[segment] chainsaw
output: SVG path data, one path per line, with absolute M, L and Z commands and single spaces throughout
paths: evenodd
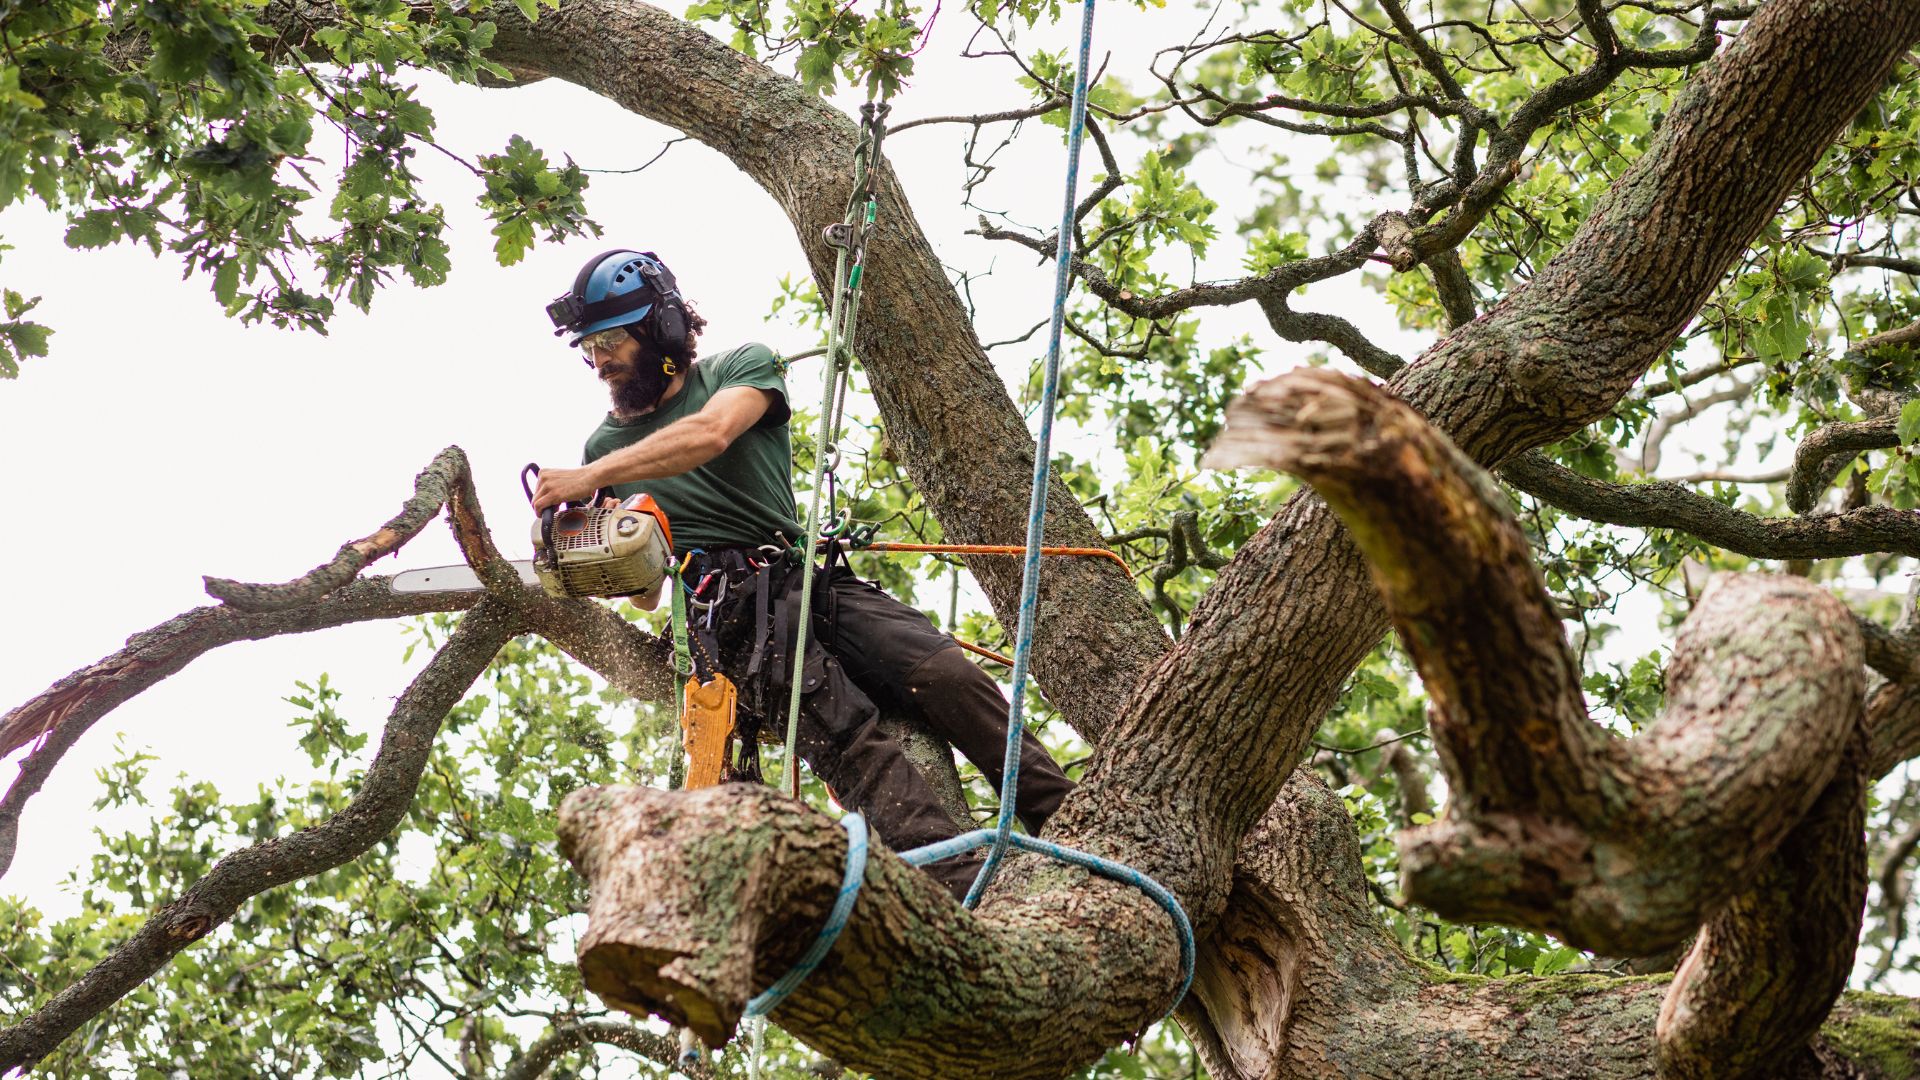
M 549 596 L 614 598 L 649 593 L 672 568 L 672 539 L 667 515 L 648 494 L 630 496 L 616 506 L 549 507 L 542 511 L 531 532 L 534 559 L 509 562 L 527 585 L 539 584 Z M 470 566 L 461 565 L 403 571 L 391 577 L 390 589 L 396 593 L 480 590 L 483 586 Z M 528 475 L 538 476 L 538 466 L 529 464 L 522 472 L 522 484 L 532 501 Z

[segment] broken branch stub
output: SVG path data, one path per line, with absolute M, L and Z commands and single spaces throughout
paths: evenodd
M 1669 697 L 1664 713 L 1635 740 L 1616 739 L 1586 717 L 1575 664 L 1520 530 L 1487 476 L 1410 408 L 1370 383 L 1324 371 L 1297 371 L 1262 384 L 1229 411 L 1229 426 L 1209 461 L 1283 468 L 1311 483 L 1349 528 L 1434 702 L 1433 735 L 1453 798 L 1445 819 L 1401 835 L 1402 874 L 1408 896 L 1450 919 L 1507 923 L 1555 933 L 1577 946 L 1611 955 L 1644 955 L 1683 941 L 1755 877 L 1833 779 L 1841 753 L 1860 724 L 1863 658 L 1859 635 L 1845 607 L 1803 579 L 1755 574 L 1715 579 L 1682 629 L 1668 673 Z
M 1069 866 L 1048 865 L 1032 875 L 1019 899 L 1000 897 L 977 913 L 964 909 L 931 878 L 876 845 L 847 925 L 817 968 L 772 1012 L 772 1020 L 816 1050 L 851 1068 L 894 1077 L 1058 1077 L 1086 1065 L 1164 1012 L 1179 971 L 1177 943 L 1164 913 L 1131 889 Z M 750 997 L 785 974 L 818 934 L 839 888 L 846 853 L 846 834 L 834 820 L 759 784 L 730 784 L 680 793 L 637 787 L 589 788 L 568 796 L 557 827 L 563 851 L 590 884 L 589 926 L 578 947 L 584 983 L 611 1006 L 687 1026 L 711 1047 L 730 1039 Z

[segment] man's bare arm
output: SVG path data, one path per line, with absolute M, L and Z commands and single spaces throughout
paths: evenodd
M 579 468 L 546 468 L 541 471 L 534 497 L 535 511 L 566 501 L 583 501 L 602 488 L 688 472 L 714 459 L 764 416 L 774 400 L 773 392 L 747 386 L 733 386 L 717 392 L 699 412 L 668 425 L 648 437 Z

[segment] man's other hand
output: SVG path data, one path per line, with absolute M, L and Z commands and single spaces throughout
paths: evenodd
M 545 468 L 539 474 L 533 497 L 533 508 L 536 513 L 564 502 L 583 502 L 590 498 L 600 486 L 591 468 Z

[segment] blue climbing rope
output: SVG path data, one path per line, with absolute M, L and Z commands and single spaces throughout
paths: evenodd
M 1172 892 L 1141 871 L 1077 849 L 1012 832 L 1024 725 L 1024 696 L 1035 628 L 1039 572 L 1048 492 L 1051 436 L 1057 394 L 1062 334 L 1071 279 L 1072 245 L 1079 159 L 1085 125 L 1095 0 L 1084 0 L 1078 63 L 1076 69 L 1069 130 L 1067 175 L 1056 245 L 1055 287 L 1027 526 L 1024 565 L 999 813 L 995 829 L 979 830 L 901 854 L 903 861 L 918 866 L 987 846 L 989 852 L 963 903 L 973 909 L 989 886 L 1007 849 L 1013 847 L 1042 854 L 1143 890 L 1170 915 L 1178 932 L 1182 970 L 1181 983 L 1171 1002 L 1176 1006 L 1190 987 L 1194 969 L 1195 943 L 1190 922 Z
M 1072 100 L 1065 191 L 1057 241 L 1055 288 L 1033 473 L 999 817 L 993 830 L 979 830 L 900 854 L 902 860 L 916 867 L 983 847 L 991 848 L 963 903 L 976 907 L 1009 847 L 1048 856 L 1142 890 L 1170 915 L 1177 931 L 1183 975 L 1168 1012 L 1184 998 L 1193 980 L 1196 946 L 1190 923 L 1173 892 L 1138 870 L 1074 848 L 1012 832 L 1024 725 L 1023 704 L 1036 620 L 1038 581 L 1048 489 L 1051 441 L 1066 305 L 1070 288 L 1075 201 L 1080 154 L 1085 128 L 1095 0 L 1083 0 L 1080 46 Z M 856 154 L 856 194 L 850 202 L 836 273 L 835 301 L 829 324 L 828 369 L 809 528 L 799 553 L 808 571 L 822 524 L 818 503 L 823 463 L 839 418 L 834 386 L 835 363 L 846 364 L 843 341 L 851 338 L 862 273 L 862 225 L 870 226 L 876 214 L 869 169 L 876 169 L 885 105 L 863 109 L 864 137 L 872 137 L 875 164 L 867 169 L 864 154 Z M 857 898 L 866 863 L 867 833 L 863 817 L 850 813 L 841 819 L 849 834 L 847 865 L 839 896 L 816 940 L 792 970 L 747 1004 L 746 1018 L 764 1017 L 814 970 L 843 930 Z M 794 742 L 802 681 L 796 671 L 790 707 L 787 752 L 789 776 L 795 775 Z M 807 618 L 800 619 L 795 665 L 801 662 Z M 803 586 L 802 612 L 810 611 L 811 572 Z M 839 334 L 843 301 L 847 307 L 845 336 Z M 851 274 L 846 271 L 849 252 L 854 256 Z
M 810 975 L 830 950 L 847 923 L 858 896 L 866 867 L 868 848 L 868 831 L 864 817 L 858 813 L 850 813 L 839 819 L 848 834 L 848 849 L 845 870 L 838 895 L 825 923 L 813 943 L 791 970 L 749 1002 L 744 1013 L 745 1018 L 765 1017 Z
M 1000 807 L 993 844 L 964 900 L 965 907 L 975 907 L 994 877 L 1011 839 L 1024 723 L 1023 706 L 1035 625 L 1044 519 L 1047 505 L 1051 439 L 1066 302 L 1069 292 L 1078 167 L 1086 116 L 1089 70 L 1095 0 L 1084 0 L 1078 62 L 1076 67 L 1069 133 L 1067 172 L 1060 225 L 1057 233 L 1055 286 L 1026 535 L 1026 548 L 1012 679 L 1007 742 L 1003 765 Z
M 1186 996 L 1194 974 L 1196 945 L 1190 922 L 1172 892 L 1147 875 L 1131 867 L 1070 847 L 1022 834 L 1007 834 L 1005 838 L 1009 845 L 1079 866 L 1106 877 L 1141 889 L 1166 911 L 1175 924 L 1181 953 L 1182 979 L 1166 1015 Z M 903 853 L 898 857 L 910 865 L 921 866 L 1001 841 L 996 830 L 980 829 Z

